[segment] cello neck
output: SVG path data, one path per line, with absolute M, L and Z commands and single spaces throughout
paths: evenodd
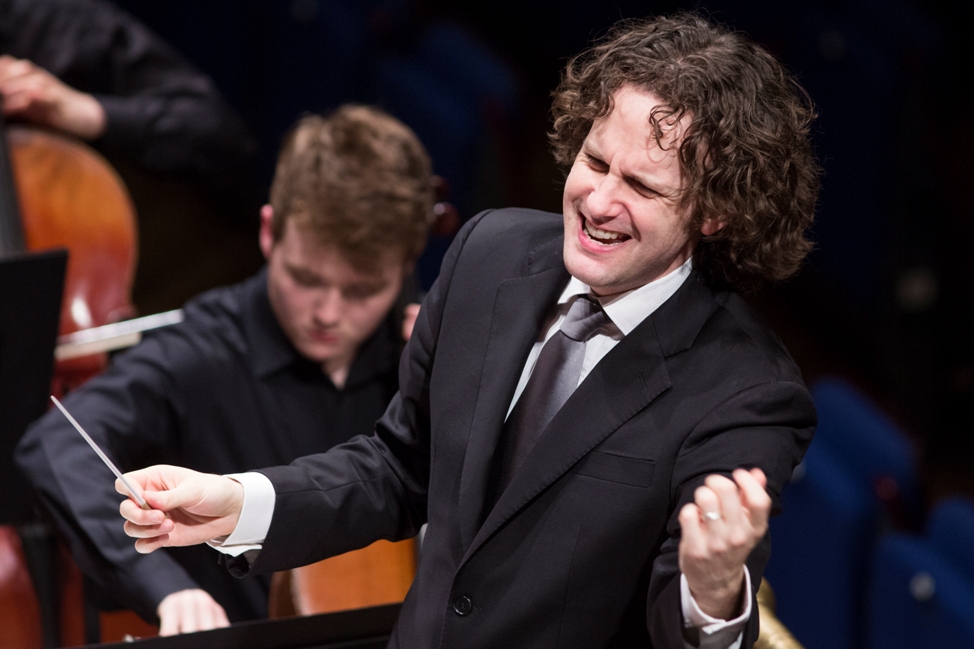
M 26 247 L 19 209 L 6 137 L 6 125 L 0 112 L 0 258 L 24 252 Z

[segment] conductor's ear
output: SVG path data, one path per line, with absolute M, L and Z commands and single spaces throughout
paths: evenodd
M 720 230 L 726 225 L 727 221 L 725 217 L 707 217 L 701 226 L 701 233 L 706 236 L 709 236 L 714 234 Z

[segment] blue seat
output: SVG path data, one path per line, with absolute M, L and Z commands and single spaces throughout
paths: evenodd
M 904 511 L 889 511 L 890 514 L 913 520 L 918 520 L 921 500 L 916 467 L 916 453 L 908 437 L 886 414 L 850 383 L 840 378 L 828 378 L 813 383 L 811 390 L 819 419 L 814 443 L 828 448 L 866 487 L 877 491 L 877 495 L 890 507 L 901 507 Z
M 962 497 L 953 497 L 939 502 L 932 511 L 927 526 L 927 536 L 930 541 L 945 558 L 952 563 L 962 576 L 974 586 L 974 500 Z
M 882 540 L 877 549 L 869 598 L 868 649 L 969 649 L 974 646 L 974 587 L 938 549 L 932 540 L 903 534 L 891 534 Z
M 808 649 L 849 649 L 861 647 L 865 641 L 866 595 L 869 589 L 869 567 L 881 531 L 919 518 L 920 498 L 914 451 L 907 436 L 882 411 L 845 380 L 834 378 L 817 381 L 811 388 L 819 419 L 815 437 L 804 460 L 782 494 L 783 515 L 770 521 L 774 548 L 766 573 L 778 596 L 778 616 Z
M 773 551 L 765 573 L 776 594 L 778 617 L 807 649 L 857 649 L 861 646 L 868 561 L 863 559 L 873 551 L 880 512 L 879 504 L 872 492 L 859 480 L 825 447 L 813 443 L 782 496 L 783 514 L 772 519 L 770 523 Z

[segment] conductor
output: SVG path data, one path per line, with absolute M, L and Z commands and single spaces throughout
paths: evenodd
M 228 567 L 237 575 L 279 570 L 366 545 L 379 538 L 400 539 L 429 523 L 418 571 L 390 642 L 390 647 L 748 647 L 758 635 L 753 593 L 769 556 L 767 518 L 815 430 L 815 410 L 795 364 L 778 339 L 758 322 L 737 292 L 795 273 L 810 246 L 803 234 L 810 224 L 818 189 L 818 171 L 807 136 L 813 113 L 808 97 L 771 54 L 743 37 L 690 13 L 618 25 L 604 40 L 569 62 L 554 98 L 552 142 L 556 159 L 568 168 L 561 216 L 517 208 L 485 212 L 468 222 L 445 257 L 439 278 L 425 300 L 400 364 L 400 390 L 371 434 L 283 466 L 225 478 L 162 465 L 129 474 L 154 510 L 143 511 L 130 499 L 120 507 L 139 552 L 209 541 L 231 556 Z

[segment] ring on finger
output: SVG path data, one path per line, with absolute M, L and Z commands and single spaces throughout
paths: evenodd
M 716 521 L 721 519 L 721 513 L 714 511 L 708 511 L 703 513 L 703 517 L 705 520 L 712 521 Z

